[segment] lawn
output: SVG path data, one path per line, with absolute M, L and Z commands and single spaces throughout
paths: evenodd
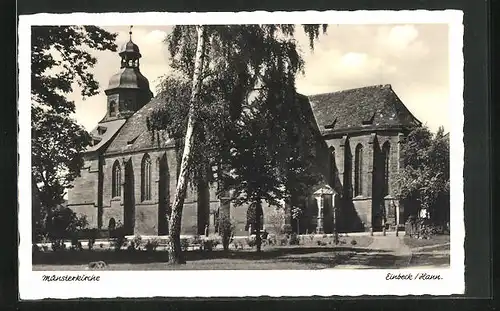
M 445 267 L 450 265 L 450 239 L 449 235 L 436 235 L 428 239 L 419 239 L 407 237 L 404 237 L 404 243 L 409 246 L 412 253 L 410 263 L 411 266 L 422 266 Z
M 404 236 L 404 243 L 411 249 L 423 247 L 438 246 L 448 245 L 447 247 L 449 250 L 450 236 L 448 235 L 437 235 L 433 236 L 429 239 L 422 239 L 412 238 L 408 236 Z
M 148 252 L 142 251 L 131 252 L 123 251 L 117 252 L 109 250 L 92 250 L 53 252 L 42 252 L 33 254 L 33 271 L 79 271 L 86 270 L 89 262 L 102 260 L 108 264 L 107 270 L 168 270 L 172 269 L 191 270 L 261 270 L 318 269 L 331 268 L 346 262 L 357 254 L 368 254 L 370 250 L 366 247 L 371 244 L 373 238 L 367 236 L 351 238 L 342 238 L 345 244 L 320 246 L 305 242 L 306 245 L 290 246 L 265 246 L 260 254 L 253 249 L 241 249 L 228 251 L 216 250 L 210 252 L 198 251 L 189 251 L 185 253 L 187 264 L 178 266 L 168 266 L 167 252 L 163 251 Z M 352 239 L 356 240 L 355 246 L 350 243 Z

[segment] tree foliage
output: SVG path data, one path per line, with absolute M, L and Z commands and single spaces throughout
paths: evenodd
M 280 205 L 280 200 L 294 193 L 304 193 L 305 184 L 312 183 L 316 178 L 310 169 L 314 155 L 312 146 L 314 139 L 311 129 L 295 88 L 295 78 L 303 69 L 303 62 L 294 39 L 295 25 L 224 25 L 220 26 L 205 26 L 205 41 L 201 91 L 198 95 L 196 107 L 192 112 L 195 120 L 195 147 L 188 167 L 190 182 L 197 183 L 201 178 L 219 184 L 219 195 L 231 194 L 231 200 L 237 205 L 248 204 L 257 206 L 261 213 L 260 203 L 264 200 L 273 205 Z M 182 147 L 189 111 L 190 80 L 193 76 L 197 41 L 195 26 L 175 26 L 167 40 L 171 56 L 171 66 L 176 74 L 165 79 L 159 91 L 166 95 L 166 105 L 150 114 L 150 131 L 165 131 L 176 140 L 178 149 Z M 305 31 L 313 41 L 319 34 L 319 25 L 305 25 Z
M 116 35 L 94 26 L 41 26 L 32 28 L 31 47 L 31 98 L 32 120 L 32 173 L 33 183 L 39 190 L 37 198 L 43 210 L 39 214 L 39 225 L 58 204 L 62 203 L 65 190 L 78 175 L 83 164 L 81 154 L 90 143 L 90 136 L 71 116 L 75 111 L 75 104 L 67 98 L 76 85 L 80 90 L 81 96 L 85 98 L 97 94 L 99 86 L 90 70 L 97 62 L 96 58 L 92 56 L 91 50 L 103 50 L 117 51 L 114 42 Z
M 285 168 L 289 174 L 281 177 L 272 187 L 263 180 L 256 182 L 266 189 L 257 195 L 267 197 L 272 203 L 276 203 L 275 197 L 281 197 L 277 188 L 288 182 L 293 183 L 293 178 L 303 175 L 304 168 L 303 164 L 313 156 L 309 152 L 314 140 L 305 137 L 303 130 L 309 128 L 307 114 L 300 105 L 295 89 L 295 77 L 303 68 L 303 62 L 298 52 L 294 37 L 295 25 L 232 25 L 207 27 L 206 62 L 203 73 L 203 85 L 199 103 L 195 112 L 197 121 L 195 157 L 191 166 L 191 180 L 195 180 L 201 172 L 206 172 L 207 168 L 240 167 L 238 161 L 261 163 L 267 169 L 258 174 L 264 179 L 276 180 L 277 172 L 283 173 Z M 165 101 L 163 108 L 155 111 L 150 115 L 150 130 L 155 131 L 165 130 L 169 136 L 177 139 L 179 149 L 185 133 L 190 92 L 190 78 L 193 72 L 194 52 L 196 45 L 196 34 L 193 26 L 176 26 L 167 39 L 171 55 L 172 65 L 176 74 L 165 77 L 158 90 Z M 231 169 L 226 169 L 218 175 L 218 182 L 225 178 L 227 183 L 231 183 L 233 174 L 225 174 Z M 269 192 L 269 188 L 275 188 L 276 195 Z M 253 150 L 245 155 L 244 150 Z M 234 158 L 236 151 L 240 159 Z M 250 181 L 256 178 L 245 178 Z M 266 166 L 273 167 L 269 171 Z
M 117 36 L 95 26 L 40 26 L 32 27 L 31 42 L 31 87 L 32 101 L 47 108 L 53 109 L 55 113 L 61 113 L 66 114 L 75 112 L 74 102 L 69 101 L 65 95 L 72 93 L 74 82 L 80 87 L 82 98 L 98 94 L 98 83 L 89 70 L 97 63 L 97 59 L 90 54 L 89 50 L 116 51 L 116 46 L 114 42 Z
M 410 133 L 402 145 L 401 154 L 403 165 L 402 169 L 396 178 L 399 184 L 397 195 L 399 199 L 408 202 L 418 202 L 421 208 L 427 210 L 431 219 L 438 221 L 446 220 L 449 214 L 450 169 L 449 140 L 449 136 L 444 134 L 444 128 L 440 127 L 436 134 L 432 134 L 428 128 L 424 126 L 415 129 Z M 414 214 L 419 211 L 413 211 Z

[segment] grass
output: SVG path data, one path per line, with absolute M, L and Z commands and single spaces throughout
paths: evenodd
M 178 266 L 168 266 L 167 252 L 163 251 L 149 252 L 139 252 L 93 250 L 54 252 L 42 252 L 33 254 L 33 271 L 79 271 L 86 270 L 89 262 L 102 260 L 108 264 L 107 270 L 169 270 L 173 269 L 186 270 L 276 270 L 299 269 L 318 269 L 331 268 L 348 261 L 356 255 L 368 257 L 370 250 L 366 248 L 374 240 L 371 236 L 350 238 L 342 238 L 345 244 L 320 246 L 315 245 L 281 246 L 267 246 L 263 248 L 262 252 L 258 253 L 254 249 L 234 250 L 227 252 L 220 250 L 210 252 L 190 251 L 185 253 L 187 264 Z M 357 241 L 356 246 L 350 243 L 353 239 Z
M 410 263 L 411 266 L 428 266 L 441 267 L 450 265 L 450 235 L 436 235 L 428 239 L 423 239 L 411 238 L 407 236 L 404 237 L 404 243 L 409 247 L 412 252 Z
M 433 236 L 429 239 L 422 239 L 412 238 L 408 236 L 404 236 L 404 243 L 411 249 L 422 247 L 432 246 L 436 246 L 450 243 L 450 236 L 448 235 L 436 235 L 434 236 Z M 449 244 L 447 247 L 448 247 L 449 250 Z

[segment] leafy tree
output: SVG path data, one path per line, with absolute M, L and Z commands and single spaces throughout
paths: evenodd
M 111 51 L 116 51 L 115 39 L 116 35 L 94 26 L 40 26 L 32 27 L 31 46 L 31 97 L 32 119 L 32 172 L 33 186 L 38 188 L 37 200 L 40 205 L 41 211 L 34 214 L 36 226 L 40 228 L 53 209 L 63 201 L 65 190 L 79 173 L 83 163 L 80 155 L 90 143 L 90 136 L 70 115 L 75 112 L 75 104 L 66 97 L 72 92 L 75 85 L 79 87 L 83 99 L 97 94 L 99 86 L 90 70 L 98 61 L 90 54 L 90 50 Z
M 70 238 L 80 230 L 84 229 L 88 224 L 88 222 L 85 215 L 79 216 L 69 208 L 60 206 L 53 210 L 53 215 L 47 223 L 47 232 L 49 236 L 52 240 Z
M 443 222 L 449 220 L 449 195 L 450 177 L 449 136 L 444 134 L 444 128 L 440 127 L 434 136 L 427 127 L 423 126 L 414 129 L 408 136 L 402 145 L 401 154 L 403 163 L 403 167 L 396 178 L 399 184 L 398 190 L 397 194 L 398 198 L 410 206 L 412 202 L 417 202 L 419 207 L 426 210 L 430 219 L 436 222 Z M 414 216 L 418 216 L 419 210 L 415 209 L 409 212 Z
M 179 151 L 183 149 L 178 177 L 178 182 L 170 219 L 170 234 L 173 245 L 169 258 L 171 263 L 184 263 L 180 245 L 180 228 L 183 204 L 188 182 L 196 183 L 203 179 L 216 182 L 220 185 L 219 194 L 226 193 L 230 189 L 232 193 L 231 199 L 237 204 L 249 203 L 257 205 L 259 210 L 262 199 L 274 204 L 287 193 L 287 181 L 293 179 L 285 176 L 284 172 L 293 172 L 291 162 L 286 160 L 293 156 L 288 147 L 291 140 L 287 138 L 286 118 L 292 115 L 292 108 L 296 102 L 295 77 L 302 69 L 303 61 L 298 53 L 294 37 L 295 25 L 252 25 L 202 26 L 175 26 L 167 40 L 174 70 L 182 76 L 177 82 L 167 81 L 169 85 L 190 85 L 189 98 L 184 90 L 177 93 L 184 94 L 185 104 L 177 102 L 177 109 L 168 104 L 150 115 L 150 130 L 159 132 L 165 130 L 176 138 Z M 319 25 L 306 25 L 304 29 L 311 39 L 310 45 L 319 34 Z M 211 167 L 217 167 L 218 174 L 215 179 Z

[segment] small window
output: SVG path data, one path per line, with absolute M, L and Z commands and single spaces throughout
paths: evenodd
M 117 114 L 118 110 L 118 106 L 116 102 L 116 100 L 115 102 L 114 100 L 110 102 L 109 115 L 111 117 L 115 117 Z
M 373 124 L 374 119 L 375 115 L 375 113 L 373 113 L 370 117 L 369 119 L 366 119 L 362 121 L 362 125 L 369 125 Z
M 98 131 L 98 135 L 102 135 L 106 132 L 107 128 L 105 127 L 99 126 L 97 130 Z

